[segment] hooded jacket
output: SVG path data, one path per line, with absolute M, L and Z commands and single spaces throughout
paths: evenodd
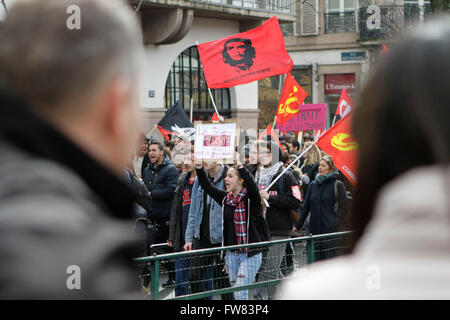
M 163 155 L 163 160 L 161 164 L 156 166 L 152 163 L 151 163 L 144 169 L 143 180 L 147 188 L 151 192 L 152 204 L 152 216 L 157 219 L 168 220 L 170 219 L 170 213 L 172 206 L 179 175 L 178 171 L 167 155 Z

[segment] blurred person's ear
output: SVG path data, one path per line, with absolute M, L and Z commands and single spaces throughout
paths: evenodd
M 116 77 L 109 83 L 105 87 L 98 101 L 99 103 L 98 107 L 99 109 L 100 122 L 103 122 L 102 128 L 107 145 L 109 149 L 108 151 L 113 158 L 111 159 L 117 167 L 123 166 L 126 160 L 134 152 L 135 140 L 136 135 L 140 126 L 138 112 L 138 104 L 139 102 L 137 89 L 128 82 Z

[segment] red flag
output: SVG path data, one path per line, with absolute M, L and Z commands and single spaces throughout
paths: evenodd
M 337 107 L 336 114 L 341 116 L 342 117 L 343 117 L 351 111 L 354 105 L 352 98 L 349 96 L 345 88 L 343 88 L 341 92 L 341 94 L 339 102 Z
M 318 140 L 317 145 L 326 153 L 332 157 L 336 167 L 355 185 L 356 183 L 356 166 L 357 150 L 358 146 L 351 133 L 351 123 L 352 113 L 350 112 L 340 120 L 332 127 Z
M 219 122 L 220 121 L 218 117 L 216 112 L 215 111 L 211 119 L 211 122 Z
M 387 54 L 389 51 L 389 49 L 387 45 L 383 43 L 382 46 L 382 52 L 383 54 Z
M 307 96 L 306 92 L 304 90 L 288 72 L 285 80 L 282 93 L 280 99 L 278 108 L 276 114 L 277 119 L 277 123 L 283 125 L 296 114 L 299 112 L 299 105 L 303 104 L 304 100 Z
M 266 21 L 264 24 L 254 29 L 222 39 L 197 45 L 206 80 L 209 88 L 227 88 L 261 79 L 275 75 L 286 74 L 293 68 L 293 62 L 286 50 L 283 36 L 279 24 L 278 19 L 274 16 Z
M 274 142 L 278 144 L 283 152 L 285 152 L 286 151 L 281 144 L 276 133 L 277 132 L 273 130 L 271 125 L 269 123 L 269 125 L 264 131 L 258 138 L 257 140 L 262 140 L 263 137 L 267 135 L 270 135 L 274 141 Z

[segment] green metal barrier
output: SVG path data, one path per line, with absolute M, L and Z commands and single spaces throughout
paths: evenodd
M 251 249 L 267 247 L 284 244 L 290 244 L 293 248 L 297 247 L 304 248 L 302 254 L 306 256 L 305 263 L 301 267 L 305 269 L 307 265 L 319 260 L 328 259 L 342 254 L 343 249 L 348 247 L 348 242 L 351 231 L 333 233 L 311 236 L 289 238 L 285 239 L 241 245 L 230 246 L 179 252 L 167 254 L 155 254 L 151 256 L 137 258 L 133 260 L 139 265 L 148 264 L 151 273 L 141 276 L 144 277 L 151 276 L 149 298 L 155 300 L 161 299 L 160 294 L 161 267 L 164 261 L 174 261 L 179 258 L 190 258 L 223 253 L 230 250 L 234 251 L 245 248 Z M 228 294 L 238 291 L 279 285 L 284 278 L 277 279 L 260 282 L 253 282 L 251 285 L 214 289 L 202 292 L 188 294 L 173 298 L 171 300 L 186 300 L 199 299 L 216 296 Z M 166 243 L 152 246 L 154 250 L 159 247 L 166 246 Z M 216 279 L 210 279 L 208 281 L 212 281 Z

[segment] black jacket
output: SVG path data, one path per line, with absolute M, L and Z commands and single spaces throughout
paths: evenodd
M 184 172 L 180 176 L 177 188 L 176 187 L 175 194 L 173 204 L 171 210 L 170 222 L 169 227 L 169 236 L 168 241 L 172 242 L 175 249 L 179 247 L 181 242 L 180 235 L 181 237 L 181 228 L 182 220 L 181 222 L 182 216 L 181 211 L 182 207 L 183 193 L 186 182 L 186 179 L 189 179 L 190 173 Z
M 268 200 L 270 207 L 267 208 L 266 215 L 266 219 L 269 226 L 271 235 L 289 235 L 292 229 L 294 223 L 291 214 L 290 210 L 297 210 L 300 206 L 300 200 L 293 196 L 292 187 L 297 185 L 297 184 L 292 173 L 288 170 L 269 190 L 270 195 Z M 280 174 L 284 168 L 280 167 L 279 171 L 274 176 L 271 181 L 274 181 Z
M 254 243 L 263 241 L 256 227 L 256 216 L 261 214 L 261 198 L 256 184 L 253 178 L 247 169 L 244 166 L 243 168 L 237 169 L 244 180 L 244 186 L 247 190 L 247 194 L 244 199 L 246 214 L 247 212 L 247 235 L 248 243 Z M 222 204 L 223 211 L 226 210 L 229 206 L 223 202 L 228 193 L 228 191 L 221 190 L 214 187 L 207 177 L 204 169 L 197 169 L 198 181 L 207 194 L 211 196 L 215 201 Z M 250 257 L 262 251 L 261 249 L 253 249 L 246 254 Z M 225 235 L 222 228 L 222 244 L 226 242 Z M 224 224 L 223 219 L 224 219 L 222 210 L 222 226 Z M 235 207 L 230 207 L 234 210 L 235 210 Z
M 328 180 L 321 184 L 317 183 L 317 180 L 310 183 L 307 194 L 302 207 L 300 221 L 295 225 L 298 230 L 301 228 L 309 214 L 311 214 L 309 226 L 309 232 L 312 234 L 321 234 L 335 232 L 340 224 L 346 210 L 346 196 L 345 187 L 343 183 L 335 178 Z M 334 208 L 336 202 L 335 191 L 335 183 L 337 183 L 338 199 L 338 211 L 336 215 Z
M 175 190 L 176 189 L 179 175 L 178 171 L 170 159 L 164 154 L 163 162 L 160 165 L 156 166 L 152 163 L 144 170 L 143 180 L 147 188 L 151 193 L 152 203 L 152 216 L 157 219 L 168 220 L 170 219 L 170 212 L 172 207 Z
M 137 274 L 132 259 L 137 256 L 138 242 L 134 242 L 131 230 L 135 196 L 127 185 L 62 133 L 38 116 L 20 100 L 0 92 L 0 283 L 0 299 L 114 299 L 137 289 Z M 70 265 L 77 265 L 81 271 L 81 290 L 68 290 L 66 283 L 71 273 L 65 273 Z M 114 281 L 111 276 L 121 281 Z

